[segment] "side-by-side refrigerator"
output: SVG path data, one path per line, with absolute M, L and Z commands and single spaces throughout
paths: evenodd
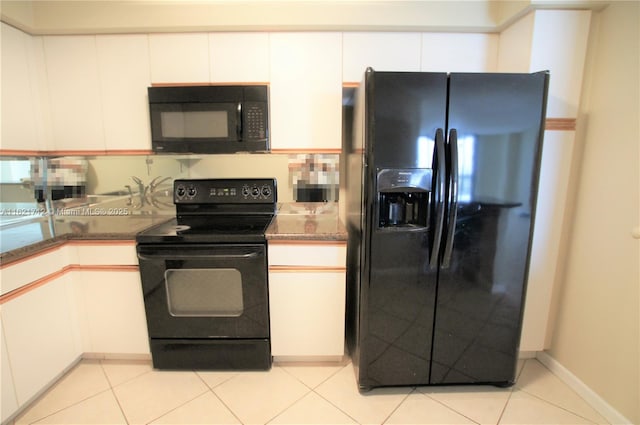
M 503 386 L 514 384 L 533 228 L 549 75 L 547 71 L 532 74 L 380 72 L 368 69 L 355 95 L 352 137 L 345 143 L 348 244 L 347 289 L 347 342 L 361 391 L 380 386 L 456 384 L 491 384 Z

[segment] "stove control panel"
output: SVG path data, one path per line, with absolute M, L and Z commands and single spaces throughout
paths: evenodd
M 273 203 L 277 202 L 276 179 L 180 179 L 174 181 L 174 204 L 220 204 Z

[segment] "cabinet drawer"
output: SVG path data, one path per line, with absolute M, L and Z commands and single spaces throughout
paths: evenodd
M 337 267 L 342 268 L 346 267 L 346 242 L 317 242 L 313 243 L 309 242 L 300 243 L 292 242 L 277 242 L 273 241 L 268 243 L 268 260 L 269 266 L 318 267 Z

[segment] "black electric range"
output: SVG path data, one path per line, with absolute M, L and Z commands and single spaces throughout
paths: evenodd
M 268 278 L 265 232 L 277 210 L 276 179 L 191 179 L 174 181 L 174 203 L 176 207 L 176 218 L 139 233 L 136 238 L 150 346 L 154 367 L 160 369 L 263 370 L 271 367 L 268 298 Z

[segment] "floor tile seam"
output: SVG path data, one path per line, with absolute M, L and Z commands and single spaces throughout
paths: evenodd
M 100 360 L 99 363 L 107 381 L 109 384 L 109 389 L 111 392 L 125 421 L 126 425 L 130 423 L 122 404 L 115 391 L 115 388 L 128 382 L 133 380 L 150 372 L 151 371 L 147 371 L 135 376 L 128 379 L 118 384 L 114 385 L 108 375 L 104 366 L 104 360 Z
M 357 424 L 360 424 L 360 421 L 359 421 L 347 412 L 335 404 L 330 400 L 325 397 L 320 393 L 314 390 L 311 391 L 330 404 L 330 405 L 338 410 L 344 414 L 352 420 Z M 320 386 L 316 387 L 317 388 Z
M 147 421 L 146 423 L 149 424 L 153 423 L 155 421 L 180 408 L 200 397 L 205 394 L 211 390 L 207 387 L 207 390 L 206 390 L 181 404 L 163 413 L 159 416 Z
M 313 391 L 320 386 L 336 375 L 347 367 L 351 365 L 351 361 L 345 365 L 339 368 L 323 380 L 314 386 L 307 385 L 306 383 L 292 373 L 287 370 L 284 366 L 275 366 L 281 369 L 286 373 L 297 380 L 308 388 L 312 391 Z
M 568 384 L 559 376 L 546 365 L 540 361 L 537 358 L 527 359 L 536 362 L 545 369 L 547 373 L 551 375 L 558 380 L 561 385 L 566 388 L 577 397 L 583 401 L 587 405 L 597 413 L 603 419 L 607 420 L 594 406 L 573 388 Z M 535 395 L 521 387 L 517 387 L 530 394 Z M 593 422 L 590 418 L 584 418 L 592 422 Z M 524 365 L 522 369 L 524 371 Z
M 552 376 L 557 379 L 562 386 L 565 387 L 572 393 L 581 400 L 603 419 L 607 420 L 602 416 L 598 410 L 594 408 L 591 404 L 572 388 L 568 385 L 557 375 L 550 369 L 546 365 L 535 358 L 527 359 L 521 370 L 519 375 L 523 374 L 526 364 L 530 361 L 535 362 L 541 366 L 545 369 L 546 373 Z M 529 391 L 523 386 L 519 386 L 516 380 L 515 388 L 546 402 L 576 415 L 589 421 L 593 423 L 591 419 L 587 418 L 582 415 L 567 408 L 559 405 L 557 405 L 553 402 L 535 394 L 535 393 Z
M 128 419 L 124 409 L 119 398 L 117 396 L 113 388 L 110 388 L 110 390 L 113 396 L 124 419 L 126 424 L 130 424 L 129 419 Z
M 533 397 L 547 404 L 565 411 L 581 418 L 593 424 L 598 424 L 598 422 L 594 422 L 592 419 L 585 417 L 585 416 L 566 407 L 555 403 L 542 397 L 537 395 L 522 388 L 517 389 L 521 391 L 532 397 Z M 597 413 L 597 412 L 589 403 L 585 402 L 591 408 Z
M 381 423 L 382 424 L 386 424 L 388 421 L 393 415 L 400 407 L 407 400 L 411 394 L 413 394 L 417 392 L 417 387 L 413 387 L 403 398 L 398 404 L 385 418 Z
M 524 361 L 522 363 L 522 367 L 517 372 L 515 379 L 514 385 L 511 387 L 513 388 L 518 386 L 518 383 L 527 364 L 530 360 L 536 360 L 534 359 L 524 359 Z M 516 368 L 517 366 L 517 361 L 516 363 Z
M 427 394 L 420 391 L 415 388 L 415 392 L 424 396 L 436 402 L 449 410 L 454 412 L 459 415 L 462 416 L 467 419 L 474 423 L 475 424 L 481 424 L 472 418 L 461 412 L 460 412 L 451 406 Z M 505 405 L 506 407 L 506 402 Z
M 104 393 L 108 392 L 112 392 L 112 388 L 108 388 L 92 394 L 65 407 L 59 409 L 44 416 L 34 419 L 29 422 L 30 425 L 34 425 L 43 420 L 57 414 L 74 407 L 92 398 Z M 27 410 L 25 410 L 24 414 L 28 413 L 32 409 L 30 408 Z M 39 399 L 31 406 L 34 407 L 40 399 Z M 16 421 L 20 418 L 18 418 L 14 421 Z
M 244 424 L 244 423 L 236 413 L 231 408 L 231 407 L 227 405 L 223 399 L 215 392 L 213 388 L 209 388 L 209 390 L 221 403 L 232 415 L 236 420 L 237 420 L 238 424 Z M 215 386 L 218 387 L 219 385 Z M 236 376 L 238 375 L 233 375 Z
M 239 373 L 238 373 L 231 375 L 227 378 L 213 386 L 210 386 L 204 379 L 200 374 L 199 372 L 208 372 L 204 370 L 200 371 L 196 370 L 193 370 L 193 371 L 199 379 L 203 382 L 206 387 L 213 391 L 216 388 L 231 380 L 239 375 Z
M 131 381 L 141 377 L 154 371 L 154 369 L 151 369 L 134 376 L 131 377 L 121 382 L 114 385 L 113 384 L 109 378 L 103 365 L 102 361 L 101 359 L 100 364 L 109 384 L 112 389 L 114 389 L 123 385 Z
M 285 408 L 284 408 L 272 417 L 266 421 L 265 420 L 265 424 L 269 424 L 273 421 L 279 416 L 294 406 L 294 405 L 313 392 L 313 390 L 312 389 L 308 389 L 308 391 L 303 394 L 303 395 L 296 399 L 290 404 Z M 242 420 L 241 423 L 243 423 Z
M 495 423 L 497 424 L 501 424 L 502 419 L 509 403 L 510 402 L 514 392 L 514 387 L 511 387 L 510 392 L 509 390 L 509 395 L 506 402 L 503 407 L 497 422 Z

